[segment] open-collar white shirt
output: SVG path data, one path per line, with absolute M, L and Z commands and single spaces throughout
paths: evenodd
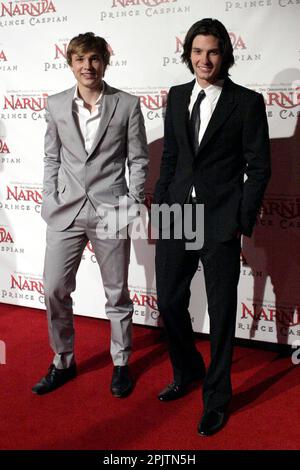
M 74 95 L 72 108 L 75 121 L 80 132 L 83 138 L 85 149 L 88 154 L 92 147 L 100 121 L 102 106 L 102 100 L 104 88 L 104 82 L 103 87 L 95 103 L 95 109 L 92 113 L 86 108 L 84 104 L 84 100 L 79 96 L 78 89 L 78 85 L 76 87 Z

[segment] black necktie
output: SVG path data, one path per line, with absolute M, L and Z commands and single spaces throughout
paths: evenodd
M 193 147 L 196 155 L 199 145 L 199 140 L 200 118 L 200 105 L 202 101 L 205 97 L 206 96 L 204 90 L 201 90 L 199 93 L 195 103 L 194 104 L 191 115 L 190 120 L 191 132 Z

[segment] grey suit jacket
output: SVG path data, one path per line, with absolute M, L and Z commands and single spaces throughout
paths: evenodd
M 117 205 L 119 196 L 127 195 L 130 201 L 142 202 L 144 198 L 144 184 L 147 172 L 148 162 L 148 155 L 144 121 L 140 107 L 139 98 L 109 86 L 105 84 L 100 122 L 91 151 L 87 154 L 81 134 L 73 117 L 72 108 L 72 103 L 75 91 L 75 87 L 49 97 L 46 112 L 47 129 L 45 136 L 45 150 L 42 216 L 52 230 L 62 231 L 71 224 L 88 197 L 96 210 L 102 204 Z M 129 185 L 127 186 L 125 175 L 125 166 L 127 162 L 129 170 Z

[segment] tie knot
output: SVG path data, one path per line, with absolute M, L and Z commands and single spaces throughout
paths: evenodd
M 199 93 L 196 101 L 199 103 L 204 99 L 206 95 L 204 90 L 201 90 Z

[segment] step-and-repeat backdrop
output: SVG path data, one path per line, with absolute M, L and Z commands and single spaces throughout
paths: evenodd
M 206 0 L 28 0 L 0 1 L 0 302 L 44 309 L 42 274 L 45 243 L 45 225 L 40 216 L 42 196 L 44 118 L 47 96 L 72 86 L 75 80 L 66 63 L 66 48 L 69 40 L 77 34 L 92 31 L 106 38 L 112 50 L 111 62 L 105 77 L 108 83 L 139 96 L 146 123 L 150 155 L 150 169 L 146 193 L 151 194 L 159 173 L 163 136 L 163 118 L 169 86 L 189 81 L 192 77 L 180 59 L 184 36 L 191 24 L 204 17 L 220 18 L 230 32 L 237 64 L 231 70 L 231 78 L 236 82 L 262 93 L 265 99 L 270 129 L 273 172 L 253 238 L 243 240 L 236 334 L 240 337 L 273 342 L 290 343 L 300 337 L 300 157 L 299 153 L 300 67 L 300 45 L 299 40 L 300 0 L 268 0 L 246 1 Z M 129 285 L 134 305 L 134 322 L 156 326 L 160 321 L 157 309 L 154 267 L 155 240 L 139 239 L 132 242 Z M 77 289 L 73 297 L 75 313 L 87 316 L 104 317 L 105 298 L 93 249 L 90 244 L 86 247 L 77 278 Z M 191 312 L 195 331 L 207 332 L 209 326 L 202 269 L 200 265 L 192 284 Z

